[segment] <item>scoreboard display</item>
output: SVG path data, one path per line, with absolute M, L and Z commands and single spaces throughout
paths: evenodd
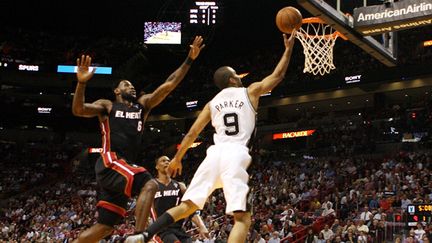
M 419 223 L 425 223 L 430 224 L 432 221 L 432 204 L 412 204 L 407 206 L 407 226 L 411 227 L 415 226 Z
M 195 1 L 195 6 L 190 9 L 189 12 L 189 21 L 192 25 L 193 24 L 214 25 L 218 23 L 218 17 L 217 19 L 219 6 L 218 6 L 217 2 L 213 1 Z

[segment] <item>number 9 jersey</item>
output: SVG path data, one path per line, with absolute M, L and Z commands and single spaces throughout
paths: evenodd
M 248 96 L 247 88 L 241 87 L 231 87 L 221 90 L 210 102 L 210 106 L 212 125 L 215 129 L 214 140 L 215 145 L 222 143 L 235 143 L 247 146 L 252 134 L 255 130 L 256 112 L 251 103 Z

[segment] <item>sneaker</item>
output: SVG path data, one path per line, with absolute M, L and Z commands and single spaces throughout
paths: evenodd
M 148 233 L 147 232 L 143 232 L 143 233 L 135 235 L 128 236 L 125 241 L 125 243 L 146 243 L 148 241 L 147 238 Z

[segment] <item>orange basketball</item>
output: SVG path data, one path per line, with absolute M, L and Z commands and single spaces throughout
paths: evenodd
M 293 7 L 287 7 L 283 8 L 277 13 L 276 18 L 276 24 L 279 30 L 284 33 L 290 33 L 295 29 L 297 30 L 301 27 L 302 23 L 302 16 L 299 10 Z

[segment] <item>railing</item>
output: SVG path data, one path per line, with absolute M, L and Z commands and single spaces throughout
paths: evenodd
M 397 237 L 403 238 L 406 232 L 405 221 L 405 215 L 403 209 L 397 209 L 393 211 L 393 216 L 391 221 L 386 221 L 379 229 L 375 229 L 369 225 L 370 230 L 368 242 L 375 243 L 390 242 L 394 242 Z M 308 229 L 313 229 L 314 234 L 318 234 L 323 229 L 325 224 L 331 225 L 336 217 L 330 216 L 327 217 L 320 217 L 316 218 L 314 222 L 310 225 L 306 226 L 302 226 L 298 229 L 293 232 L 293 236 L 285 237 L 281 239 L 281 242 L 299 243 L 304 241 L 307 236 Z
M 331 225 L 333 222 L 335 218 L 334 216 L 329 216 L 325 217 L 318 217 L 311 225 L 298 227 L 301 228 L 292 233 L 293 236 L 291 236 L 285 237 L 281 239 L 281 242 L 285 242 L 296 243 L 304 242 L 304 240 L 307 236 L 307 232 L 310 228 L 311 229 L 315 232 L 313 233 L 319 233 L 324 227 L 327 224 Z
M 397 208 L 399 209 L 393 209 L 392 216 L 390 221 L 384 221 L 384 225 L 380 225 L 378 228 L 372 227 L 373 218 L 372 221 L 369 226 L 368 224 L 369 230 L 369 241 L 373 243 L 390 242 L 394 242 L 397 237 L 405 238 L 403 237 L 406 233 L 406 215 L 403 209 Z M 353 220 L 356 221 L 358 220 Z

